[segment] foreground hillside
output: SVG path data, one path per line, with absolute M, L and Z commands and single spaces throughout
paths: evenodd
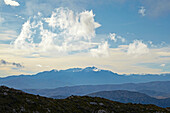
M 168 113 L 168 109 L 158 107 L 154 105 L 150 105 L 132 104 L 125 104 L 117 102 L 109 101 L 109 100 L 97 97 L 96 98 L 92 97 L 82 96 L 84 97 L 78 96 L 72 96 L 65 99 L 56 100 L 51 98 L 47 98 L 39 96 L 28 94 L 21 91 L 5 87 L 6 86 L 1 86 L 0 89 L 0 109 L 1 113 L 17 113 L 21 112 L 28 113 L 55 113 L 146 113 L 160 113 L 158 112 L 164 113 Z
M 170 107 L 170 98 L 164 99 L 158 99 L 154 98 L 142 93 L 131 91 L 121 90 L 118 90 L 114 91 L 104 91 L 88 94 L 88 96 L 95 97 L 100 97 L 115 101 L 126 103 L 135 103 L 148 104 L 152 104 L 162 107 Z

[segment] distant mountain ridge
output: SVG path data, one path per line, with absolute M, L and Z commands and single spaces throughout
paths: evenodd
M 0 85 L 4 85 L 15 88 L 20 89 L 42 89 L 47 88 L 49 89 L 54 88 L 67 86 L 86 85 L 98 85 L 109 84 L 113 84 L 130 83 L 128 82 L 135 83 L 147 82 L 156 81 L 165 81 L 169 80 L 170 82 L 170 74 L 153 75 L 149 74 L 143 75 L 134 74 L 130 75 L 120 75 L 116 73 L 114 73 L 108 70 L 105 70 L 99 69 L 95 67 L 88 67 L 84 68 L 73 68 L 65 70 L 54 70 L 41 72 L 34 75 L 29 75 L 11 76 L 3 78 L 0 78 Z
M 25 92 L 33 94 L 40 95 L 48 97 L 65 96 L 65 97 L 73 95 L 81 95 L 81 96 L 101 91 L 108 91 L 119 90 L 123 90 L 134 91 L 144 93 L 148 95 L 153 97 L 160 96 L 167 98 L 170 96 L 170 81 L 157 81 L 157 82 L 139 83 L 131 83 L 119 84 L 101 85 L 84 85 L 78 86 L 62 87 L 51 89 L 24 89 Z
M 122 90 L 118 90 L 114 91 L 102 91 L 89 94 L 87 96 L 95 97 L 99 97 L 108 99 L 114 101 L 116 101 L 124 103 L 133 103 L 148 104 L 152 104 L 162 107 L 170 107 L 170 98 L 164 99 L 158 99 L 154 98 L 142 93 L 132 91 Z
M 162 99 L 166 98 L 170 98 L 170 92 L 166 93 L 168 92 L 164 92 L 158 91 L 150 90 L 146 89 L 148 90 L 138 90 L 138 92 L 143 93 L 156 98 Z

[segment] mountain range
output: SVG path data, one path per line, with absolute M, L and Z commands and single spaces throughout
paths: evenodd
M 6 86 L 15 88 L 20 89 L 49 89 L 67 86 L 86 85 L 94 85 L 113 84 L 132 83 L 138 83 L 156 81 L 170 81 L 170 74 L 159 74 L 161 75 L 155 74 L 147 74 L 141 75 L 137 74 L 125 75 L 121 75 L 108 70 L 102 70 L 95 67 L 88 67 L 84 68 L 73 68 L 65 70 L 54 70 L 41 72 L 34 75 L 27 75 L 9 76 L 4 78 L 0 78 L 0 85 L 6 85 Z
M 101 85 L 86 85 L 61 87 L 52 89 L 23 89 L 25 92 L 33 94 L 36 94 L 48 97 L 59 96 L 64 96 L 79 95 L 86 95 L 88 94 L 97 92 L 101 91 L 105 91 L 122 90 L 135 91 L 137 92 L 144 93 L 150 96 L 155 97 L 161 97 L 166 98 L 170 97 L 170 81 L 154 81 L 156 82 L 138 83 L 131 83 L 119 84 Z
M 4 78 L 0 78 L 0 85 L 3 85 L 19 89 L 27 93 L 53 98 L 64 99 L 72 95 L 84 96 L 88 95 L 94 97 L 94 96 L 99 97 L 105 98 L 110 100 L 117 101 L 125 103 L 129 103 L 129 102 L 133 103 L 150 104 L 154 104 L 161 107 L 170 107 L 170 74 L 162 74 L 158 75 L 146 74 L 142 75 L 136 74 L 126 75 L 122 75 L 112 72 L 108 70 L 102 70 L 95 67 L 88 67 L 86 68 L 73 68 L 65 70 L 54 70 L 41 72 L 34 75 L 27 75 L 9 76 Z

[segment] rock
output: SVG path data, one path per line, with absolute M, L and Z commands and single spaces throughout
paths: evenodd
M 23 107 L 22 106 L 20 111 L 22 112 L 25 112 L 25 108 Z
M 104 110 L 98 110 L 98 113 L 108 113 Z
M 97 103 L 95 102 L 90 102 L 91 105 L 97 105 Z
M 4 94 L 5 96 L 8 95 L 5 91 Z
M 101 106 L 105 105 L 103 103 L 99 103 L 100 107 Z

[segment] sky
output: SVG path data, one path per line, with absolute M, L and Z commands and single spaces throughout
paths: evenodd
M 78 67 L 83 68 L 90 66 L 95 66 L 101 69 L 106 69 L 121 74 L 144 74 L 148 73 L 153 74 L 170 73 L 170 0 L 47 0 L 0 0 L 0 77 L 4 77 L 13 75 L 28 74 L 33 74 L 44 71 L 48 71 L 54 69 L 58 70 Z

